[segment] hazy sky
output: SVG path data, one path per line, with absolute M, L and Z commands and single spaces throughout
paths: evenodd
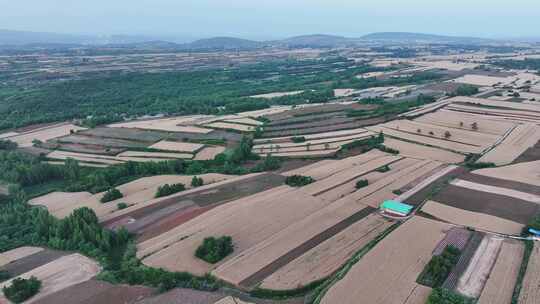
M 378 31 L 403 31 L 491 37 L 509 37 L 540 36 L 540 0 L 323 0 L 153 0 L 0 0 L 0 28 L 8 29 L 70 33 L 167 35 L 195 38 L 222 35 L 259 39 L 279 38 L 298 34 L 322 33 L 355 36 Z

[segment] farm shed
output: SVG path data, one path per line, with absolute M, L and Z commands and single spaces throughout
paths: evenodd
M 414 208 L 413 206 L 409 205 L 393 200 L 386 200 L 380 206 L 381 210 L 387 213 L 393 214 L 401 216 L 405 216 L 409 215 Z

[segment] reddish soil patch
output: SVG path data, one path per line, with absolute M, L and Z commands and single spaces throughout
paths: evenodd
M 179 211 L 164 218 L 158 222 L 152 224 L 139 231 L 139 235 L 136 242 L 142 242 L 152 238 L 168 231 L 198 216 L 216 207 L 215 205 L 205 207 L 189 207 L 183 210 Z
M 47 296 L 37 301 L 36 304 L 80 303 L 78 304 L 121 304 L 134 303 L 150 296 L 155 293 L 154 289 L 146 287 L 140 286 L 114 285 L 106 282 L 94 280 L 90 280 L 85 282 L 75 285 Z
M 527 224 L 534 216 L 540 212 L 540 205 L 526 201 L 510 197 L 484 192 L 469 189 L 452 185 L 449 185 L 435 195 L 434 200 L 447 205 L 469 211 L 482 213 L 494 216 L 524 224 Z

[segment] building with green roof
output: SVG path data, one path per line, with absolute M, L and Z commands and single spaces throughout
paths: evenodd
M 402 216 L 407 216 L 411 213 L 414 208 L 415 207 L 398 201 L 392 200 L 386 200 L 380 206 L 381 210 L 388 213 L 397 215 Z

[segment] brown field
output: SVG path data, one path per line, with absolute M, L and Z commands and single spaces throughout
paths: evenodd
M 255 131 L 255 127 L 253 126 L 249 126 L 242 124 L 237 123 L 217 122 L 216 122 L 204 125 L 204 127 L 215 129 L 231 130 L 235 130 L 243 132 L 251 132 Z
M 333 273 L 358 250 L 363 247 L 386 229 L 393 224 L 389 221 L 384 219 L 376 214 L 372 214 L 357 222 L 333 237 L 319 244 L 319 245 L 300 256 L 265 279 L 260 286 L 262 288 L 276 290 L 282 290 L 295 289 L 326 277 Z
M 530 257 L 525 276 L 523 281 L 518 303 L 521 304 L 537 304 L 540 300 L 540 247 L 538 243 L 539 242 L 535 242 L 533 250 Z
M 498 145 L 480 158 L 478 162 L 492 162 L 498 165 L 503 165 L 511 163 L 529 148 L 535 145 L 540 139 L 540 127 L 537 125 L 528 123 L 530 124 L 523 124 L 518 126 Z
M 168 141 L 164 140 L 156 143 L 148 147 L 150 148 L 168 151 L 180 152 L 195 153 L 201 150 L 204 146 L 203 144 L 190 143 L 178 142 Z
M 508 188 L 493 186 L 459 179 L 455 179 L 450 183 L 453 185 L 474 190 L 496 194 L 510 197 L 539 204 L 540 204 L 540 196 L 533 194 L 515 190 Z
M 240 124 L 252 126 L 258 126 L 263 125 L 263 122 L 247 117 L 243 117 L 241 118 L 237 118 L 224 120 L 224 122 L 236 124 Z
M 218 154 L 223 153 L 226 149 L 225 147 L 215 146 L 206 146 L 196 154 L 194 160 L 211 160 L 215 158 Z
M 34 269 L 17 277 L 28 278 L 34 276 L 43 282 L 40 292 L 25 303 L 33 303 L 46 296 L 74 285 L 87 281 L 96 275 L 100 270 L 99 264 L 79 254 L 74 254 L 62 257 L 54 261 Z M 10 285 L 12 280 L 9 280 L 0 284 L 0 288 Z M 0 301 L 6 301 L 2 294 Z
M 475 169 L 474 174 L 486 176 L 505 180 L 509 180 L 537 186 L 540 186 L 540 161 L 535 161 L 533 162 L 527 162 L 516 164 L 504 166 L 496 168 L 491 168 L 476 170 Z
M 193 158 L 193 154 L 185 153 L 177 153 L 155 152 L 148 152 L 130 151 L 126 151 L 117 155 L 118 158 L 123 159 L 143 158 L 166 159 L 189 159 Z
M 416 282 L 417 277 L 431 258 L 431 253 L 439 241 L 443 239 L 450 226 L 446 224 L 414 216 L 389 235 L 352 267 L 345 277 L 328 290 L 321 303 L 326 304 L 350 304 L 365 303 L 376 304 L 399 303 L 424 304 L 428 296 L 428 289 L 424 288 L 417 290 L 419 286 Z M 422 235 L 421 239 L 417 235 Z
M 231 297 L 233 296 L 228 296 L 214 303 L 215 304 L 254 304 L 252 303 L 245 302 L 237 298 Z
M 398 150 L 400 155 L 413 158 L 426 159 L 438 161 L 449 164 L 454 163 L 460 163 L 464 161 L 465 157 L 464 155 L 440 149 L 412 143 L 391 138 L 386 138 L 383 145 L 390 148 Z
M 149 287 L 112 284 L 94 279 L 90 279 L 90 280 L 77 284 L 51 294 L 40 299 L 35 303 L 40 304 L 78 303 L 81 304 L 101 304 L 105 303 L 110 304 L 122 304 L 135 303 L 154 294 L 155 290 Z
M 512 302 L 512 297 L 515 285 L 516 285 L 519 272 L 521 265 L 524 252 L 524 246 L 522 242 L 505 240 L 503 243 L 498 257 L 481 294 L 479 299 L 478 304 L 506 304 Z
M 177 183 L 183 183 L 187 189 L 191 188 L 191 180 L 193 176 L 169 175 L 159 175 L 161 176 L 144 177 L 116 188 L 122 192 L 124 197 L 117 200 L 103 204 L 99 201 L 104 193 L 100 193 L 93 195 L 87 192 L 72 193 L 54 192 L 31 200 L 29 204 L 45 206 L 53 216 L 63 218 L 69 215 L 76 209 L 82 207 L 88 207 L 94 210 L 101 221 L 149 205 L 153 204 L 165 198 L 154 199 L 158 187 L 166 183 L 172 184 Z M 205 184 L 211 184 L 217 182 L 227 180 L 233 176 L 212 173 L 200 175 Z M 117 203 L 122 202 L 128 203 L 129 208 L 118 210 Z
M 17 143 L 21 147 L 29 147 L 33 145 L 32 140 L 38 140 L 44 142 L 56 138 L 64 136 L 69 135 L 71 130 L 75 131 L 84 130 L 86 129 L 72 124 L 60 124 L 24 133 L 9 137 L 9 141 L 10 140 Z
M 482 242 L 469 263 L 468 267 L 459 279 L 456 291 L 465 296 L 472 298 L 478 298 L 480 295 L 490 275 L 492 268 L 494 265 L 504 240 L 502 238 L 488 235 L 482 239 Z
M 0 253 L 0 267 L 2 267 L 8 264 L 18 260 L 37 253 L 43 251 L 43 248 L 37 247 L 30 247 L 26 246 L 24 247 L 20 247 L 6 252 Z
M 433 201 L 429 201 L 423 206 L 422 211 L 434 217 L 445 221 L 451 223 L 468 227 L 473 227 L 477 229 L 490 231 L 503 234 L 516 235 L 520 234 L 523 226 L 522 224 L 489 215 L 464 210 L 449 206 Z

